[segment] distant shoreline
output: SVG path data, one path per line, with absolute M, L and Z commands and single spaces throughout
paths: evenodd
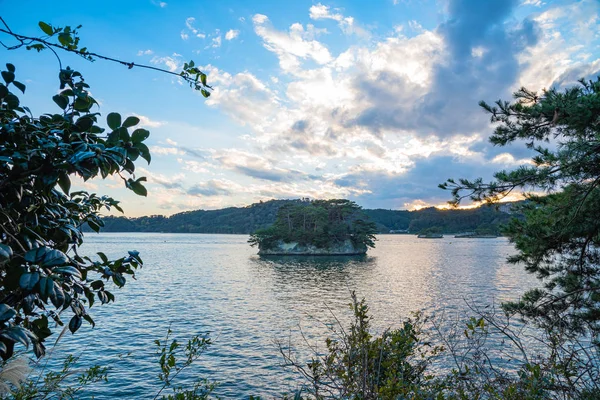
M 103 218 L 105 225 L 101 231 L 124 233 L 130 232 L 226 234 L 249 234 L 273 224 L 278 210 L 282 205 L 296 202 L 300 200 L 272 200 L 243 207 L 233 207 L 217 210 L 201 210 L 184 212 L 167 217 L 158 215 L 132 218 L 108 216 Z M 510 204 L 504 203 L 499 211 L 493 206 L 483 206 L 471 209 L 460 209 L 442 210 L 431 207 L 415 211 L 376 209 L 364 209 L 365 214 L 377 227 L 378 234 L 387 234 L 391 231 L 410 231 L 406 233 L 391 233 L 395 234 L 415 234 L 425 229 L 435 227 L 447 235 L 480 230 L 491 230 L 498 233 L 500 226 L 506 224 L 516 214 L 509 212 Z M 92 232 L 86 226 L 83 231 Z

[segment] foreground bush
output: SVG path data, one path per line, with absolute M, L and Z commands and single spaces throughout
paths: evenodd
M 560 336 L 534 329 L 493 310 L 472 309 L 477 316 L 449 327 L 434 318 L 424 318 L 420 313 L 405 321 L 399 329 L 385 331 L 379 336 L 373 335 L 367 306 L 364 300 L 358 301 L 353 292 L 351 306 L 353 319 L 348 329 L 339 325 L 332 329 L 332 337 L 326 339 L 326 354 L 315 352 L 310 362 L 304 364 L 288 349 L 280 344 L 280 350 L 288 367 L 295 369 L 306 381 L 303 396 L 310 399 L 483 399 L 600 399 L 600 354 L 596 345 L 586 339 L 574 340 L 567 336 Z M 534 338 L 538 345 L 533 349 L 526 347 L 525 340 Z

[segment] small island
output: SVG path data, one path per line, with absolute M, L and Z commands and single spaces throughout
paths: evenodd
M 417 237 L 419 238 L 432 239 L 439 239 L 444 237 L 442 231 L 443 230 L 439 227 L 430 227 L 432 228 L 427 228 L 420 231 Z
M 274 224 L 267 228 L 258 230 L 250 236 L 249 243 L 253 246 L 258 246 L 260 255 L 361 255 L 366 253 L 369 247 L 375 247 L 376 224 L 371 222 L 355 202 L 343 199 L 331 200 L 303 200 L 293 204 L 286 204 L 279 209 Z

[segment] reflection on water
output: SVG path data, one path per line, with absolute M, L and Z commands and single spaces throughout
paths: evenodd
M 296 376 L 280 367 L 281 359 L 274 341 L 281 340 L 301 343 L 298 325 L 310 340 L 321 342 L 327 333 L 327 325 L 334 321 L 333 313 L 345 324 L 349 319 L 350 290 L 367 299 L 373 318 L 373 327 L 378 330 L 396 326 L 413 311 L 465 313 L 465 298 L 481 304 L 515 297 L 536 281 L 518 267 L 506 265 L 505 258 L 515 251 L 506 239 L 454 239 L 422 240 L 406 235 L 381 235 L 375 248 L 365 256 L 337 257 L 259 257 L 243 235 L 161 234 L 103 234 L 87 236 L 84 250 L 88 255 L 100 250 L 115 258 L 132 249 L 139 250 L 146 264 L 135 281 L 131 281 L 121 290 L 115 290 L 116 303 L 91 309 L 98 326 L 93 330 L 86 326 L 74 336 L 68 335 L 61 343 L 56 355 L 84 350 L 88 358 L 113 365 L 112 382 L 95 390 L 96 398 L 147 398 L 156 392 L 156 367 L 153 340 L 163 337 L 169 324 L 179 339 L 209 331 L 215 344 L 186 378 L 200 375 L 219 380 L 222 384 L 217 393 L 224 398 L 238 398 L 243 394 L 259 394 L 267 397 L 294 390 L 297 384 Z M 119 361 L 116 355 L 132 351 L 133 356 Z

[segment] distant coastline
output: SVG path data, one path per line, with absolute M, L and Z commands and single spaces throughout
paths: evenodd
M 103 218 L 104 223 L 103 232 L 204 233 L 211 234 L 249 234 L 272 225 L 275 220 L 278 209 L 285 204 L 296 203 L 301 200 L 271 200 L 242 207 L 232 207 L 216 210 L 201 210 L 182 212 L 168 217 L 159 215 L 132 218 L 107 216 Z M 498 210 L 493 206 L 483 206 L 472 209 L 460 209 L 442 210 L 431 207 L 415 211 L 376 209 L 363 209 L 370 221 L 375 223 L 379 234 L 417 234 L 424 229 L 438 227 L 445 234 L 453 234 L 487 229 L 498 235 L 501 224 L 505 224 L 514 216 L 519 216 L 511 211 L 512 203 L 504 203 Z

